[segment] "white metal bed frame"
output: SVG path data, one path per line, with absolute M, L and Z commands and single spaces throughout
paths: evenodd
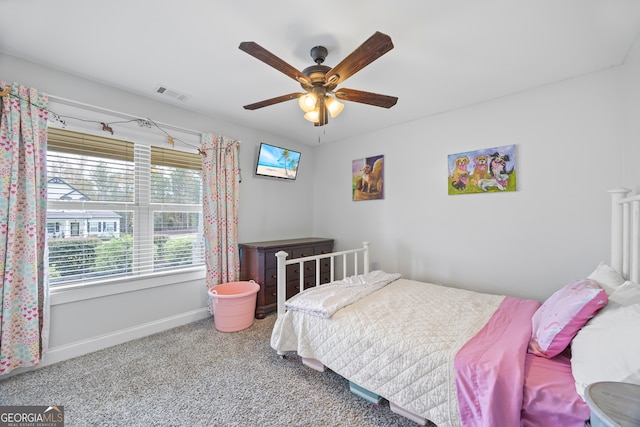
M 300 278 L 299 276 L 300 292 L 304 291 L 304 262 L 316 261 L 316 276 L 315 287 L 321 284 L 321 275 L 320 260 L 330 258 L 330 281 L 335 281 L 335 259 L 342 256 L 342 278 L 347 278 L 348 255 L 352 254 L 354 274 L 359 274 L 359 259 L 358 254 L 363 252 L 362 269 L 364 274 L 369 273 L 369 242 L 364 241 L 361 248 L 342 251 L 287 260 L 288 252 L 280 251 L 275 254 L 277 258 L 277 312 L 278 316 L 285 314 L 286 290 L 286 265 L 299 264 Z
M 640 283 L 640 194 L 633 195 L 627 197 L 631 190 L 624 188 L 609 190 L 611 197 L 611 266 L 617 271 L 626 279 L 636 283 Z
M 628 196 L 631 190 L 624 188 L 609 190 L 611 197 L 611 265 L 626 279 L 640 284 L 640 194 Z M 362 268 L 364 273 L 369 273 L 369 242 L 363 242 L 361 248 L 295 259 L 287 260 L 288 253 L 281 251 L 276 253 L 277 261 L 277 294 L 278 316 L 285 315 L 286 289 L 286 266 L 293 264 L 299 264 L 301 292 L 304 288 L 304 262 L 316 261 L 316 286 L 320 286 L 321 278 L 320 260 L 330 258 L 330 280 L 335 281 L 335 261 L 336 257 L 342 257 L 342 278 L 347 278 L 347 256 L 352 254 L 354 259 L 353 270 L 356 275 L 359 270 L 358 253 L 363 252 Z M 426 419 L 410 413 L 397 406 L 393 411 L 410 419 L 419 424 L 426 424 Z M 311 359 L 303 358 L 302 362 L 308 366 L 319 371 L 323 371 L 325 366 L 321 362 Z M 281 357 L 285 357 L 284 353 L 278 352 Z

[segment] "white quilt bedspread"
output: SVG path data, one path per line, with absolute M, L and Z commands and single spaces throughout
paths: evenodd
M 301 357 L 317 359 L 333 371 L 411 412 L 429 419 L 440 427 L 460 425 L 455 383 L 454 358 L 459 349 L 481 329 L 499 306 L 504 297 L 479 293 L 404 279 L 398 279 L 366 297 L 339 310 L 329 320 L 295 311 L 288 311 L 277 319 L 271 338 L 271 346 L 278 351 L 296 351 Z
M 318 286 L 307 289 L 286 301 L 285 306 L 287 310 L 301 311 L 306 313 L 324 318 L 329 318 L 339 309 L 358 301 L 401 277 L 400 273 L 387 273 L 381 270 L 377 270 L 364 274 L 351 276 L 341 280 Z

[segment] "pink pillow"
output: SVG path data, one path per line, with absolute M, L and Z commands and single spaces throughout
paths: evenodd
M 529 345 L 529 352 L 543 357 L 550 358 L 559 354 L 566 348 L 577 333 L 596 312 L 607 304 L 608 298 L 605 290 L 600 287 L 596 281 L 588 279 L 572 281 L 548 298 L 534 314 L 532 318 L 532 335 Z

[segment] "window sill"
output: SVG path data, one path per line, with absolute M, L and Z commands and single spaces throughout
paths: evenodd
M 50 304 L 53 306 L 124 293 L 138 291 L 151 288 L 172 285 L 183 282 L 198 280 L 204 281 L 206 274 L 206 270 L 204 266 L 195 267 L 171 272 L 164 272 L 137 277 L 132 276 L 89 284 L 61 286 L 51 288 L 50 293 Z

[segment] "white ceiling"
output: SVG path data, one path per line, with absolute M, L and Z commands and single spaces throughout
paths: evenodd
M 100 2 L 88 0 L 1 0 L 0 51 L 180 107 L 309 144 L 339 140 L 577 76 L 622 64 L 640 29 L 640 0 L 328 0 L 318 3 L 289 0 L 113 0 Z M 308 52 L 314 45 L 323 45 L 330 51 L 324 65 L 334 66 L 377 30 L 392 37 L 394 49 L 338 86 L 399 97 L 397 105 L 389 109 L 347 102 L 343 113 L 323 127 L 315 127 L 304 119 L 295 100 L 252 111 L 242 109 L 243 105 L 301 90 L 298 83 L 237 48 L 241 41 L 254 41 L 300 70 L 313 64 Z M 191 97 L 186 101 L 177 101 L 155 93 L 158 84 Z

